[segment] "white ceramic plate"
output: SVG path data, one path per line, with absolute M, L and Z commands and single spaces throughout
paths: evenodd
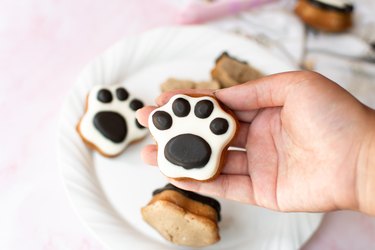
M 144 145 L 152 142 L 150 136 L 141 142 L 130 146 L 120 157 L 113 159 L 104 158 L 88 149 L 75 131 L 75 127 L 84 110 L 85 96 L 93 85 L 122 83 L 130 92 L 144 100 L 148 104 L 153 104 L 153 100 L 158 96 L 160 83 L 170 76 L 198 80 L 206 80 L 210 78 L 209 73 L 218 55 L 224 51 L 228 51 L 232 55 L 249 62 L 267 74 L 291 70 L 295 67 L 278 60 L 258 44 L 237 36 L 202 27 L 176 27 L 153 30 L 137 37 L 128 38 L 116 44 L 87 66 L 79 76 L 75 87 L 67 99 L 62 111 L 59 132 L 59 161 L 62 176 L 69 197 L 76 211 L 83 221 L 104 245 L 111 249 L 177 249 L 174 245 L 167 242 L 141 219 L 140 208 L 150 200 L 152 191 L 166 184 L 166 181 L 157 168 L 147 166 L 141 161 L 139 152 Z M 220 224 L 221 242 L 207 249 L 296 249 L 304 243 L 317 227 L 321 219 L 321 214 L 289 213 L 279 213 L 230 201 L 220 200 L 222 207 L 222 220 Z

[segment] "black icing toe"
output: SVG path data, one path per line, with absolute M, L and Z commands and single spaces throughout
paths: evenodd
M 214 134 L 219 135 L 225 134 L 228 130 L 229 126 L 229 124 L 227 120 L 223 118 L 215 118 L 210 124 L 210 129 Z
M 123 101 L 127 100 L 128 96 L 129 98 L 129 94 L 128 92 L 125 88 L 121 87 L 120 87 L 116 89 L 116 94 L 117 98 L 121 101 Z
M 152 119 L 153 123 L 157 129 L 162 130 L 164 130 L 169 129 L 172 125 L 172 118 L 167 112 L 163 111 L 158 111 L 153 114 Z
M 191 108 L 190 104 L 186 99 L 182 98 L 179 98 L 175 100 L 172 105 L 172 109 L 174 114 L 179 117 L 186 117 L 190 112 Z
M 130 103 L 129 105 L 132 110 L 135 111 L 143 107 L 144 107 L 144 106 L 143 102 L 137 99 L 133 99 Z
M 110 103 L 113 99 L 112 95 L 110 91 L 106 89 L 100 89 L 102 90 L 98 91 L 97 96 L 98 101 L 102 102 L 103 103 Z
M 212 102 L 208 100 L 202 100 L 197 103 L 194 110 L 195 115 L 199 118 L 208 118 L 211 114 L 213 110 L 214 106 Z

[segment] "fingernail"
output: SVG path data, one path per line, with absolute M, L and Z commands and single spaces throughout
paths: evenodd
M 139 118 L 139 113 L 138 113 L 140 109 L 139 109 L 137 110 L 136 110 L 135 114 L 137 121 Z
M 135 114 L 137 119 L 139 118 L 140 114 L 140 112 L 144 112 L 142 110 L 146 107 L 143 107 L 141 108 L 137 110 L 136 110 Z

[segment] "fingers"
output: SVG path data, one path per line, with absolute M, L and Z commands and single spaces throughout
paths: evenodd
M 151 145 L 147 145 L 142 149 L 141 153 L 141 157 L 144 162 L 149 165 L 156 166 L 157 166 L 157 145 L 153 145 L 155 144 Z
M 150 114 L 153 110 L 157 108 L 158 107 L 152 106 L 146 106 L 142 108 L 137 110 L 136 113 L 136 118 L 141 125 L 145 127 L 148 127 L 148 118 Z
M 241 123 L 240 122 L 239 127 L 235 136 L 230 144 L 230 146 L 238 147 L 240 148 L 244 148 L 246 147 L 247 139 L 248 134 L 250 125 L 249 123 Z
M 164 105 L 173 96 L 177 94 L 204 95 L 215 95 L 218 99 L 235 112 L 240 121 L 251 122 L 258 112 L 257 110 L 268 107 L 272 107 L 283 106 L 288 95 L 297 93 L 293 92 L 299 84 L 322 76 L 316 73 L 299 71 L 301 72 L 288 72 L 271 75 L 257 80 L 227 88 L 215 91 L 211 90 L 189 89 L 166 92 L 160 95 L 156 100 L 156 104 L 160 106 Z M 137 118 L 142 125 L 147 126 L 147 119 L 145 114 L 150 113 L 153 109 L 149 107 L 146 107 L 137 112 Z
M 229 175 L 223 174 L 214 180 L 209 182 L 185 181 L 177 181 L 172 179 L 168 180 L 174 185 L 180 188 L 207 195 L 214 196 L 237 201 L 251 204 L 255 204 L 252 183 L 250 176 L 240 175 Z
M 258 113 L 259 111 L 259 109 L 255 110 L 245 111 L 236 111 L 234 112 L 238 120 L 243 122 L 250 123 L 251 123 Z
M 289 72 L 271 75 L 254 81 L 228 88 L 219 90 L 214 93 L 217 98 L 231 109 L 234 110 L 254 110 L 269 107 L 283 106 L 288 95 L 293 94 L 293 90 L 297 87 L 299 83 L 305 82 L 317 77 L 319 75 L 315 73 L 300 71 L 302 72 Z
M 244 151 L 237 151 L 231 150 L 227 152 L 227 153 L 223 168 L 221 172 L 221 174 L 240 175 L 247 175 L 249 174 L 248 170 L 248 166 L 247 153 Z

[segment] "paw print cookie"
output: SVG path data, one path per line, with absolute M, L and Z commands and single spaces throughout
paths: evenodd
M 208 96 L 195 97 L 184 95 L 176 95 L 171 98 L 167 104 L 154 110 L 149 117 L 149 127 L 150 131 L 157 143 L 158 147 L 158 153 L 157 160 L 161 172 L 168 177 L 173 178 L 187 178 L 204 181 L 214 178 L 218 173 L 222 165 L 224 155 L 229 144 L 236 132 L 237 123 L 233 116 L 224 110 L 215 98 Z
M 135 115 L 135 111 L 144 106 L 143 102 L 136 98 L 132 97 L 126 89 L 120 85 L 114 85 L 112 86 L 95 86 L 88 94 L 86 102 L 86 111 L 77 126 L 77 130 L 84 141 L 87 145 L 96 150 L 103 155 L 109 157 L 113 157 L 119 155 L 129 144 L 142 138 L 147 134 L 147 130 L 137 122 Z

